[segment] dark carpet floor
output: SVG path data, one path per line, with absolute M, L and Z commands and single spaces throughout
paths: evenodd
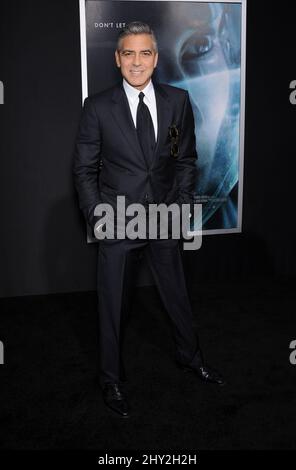
M 105 407 L 96 380 L 96 292 L 90 292 L 1 299 L 0 338 L 4 345 L 4 365 L 0 365 L 1 391 L 1 449 L 8 449 L 197 449 L 295 449 L 296 395 L 296 367 L 289 363 L 291 341 L 296 339 L 295 304 L 294 283 L 256 280 L 244 282 L 225 282 L 201 283 L 190 291 L 196 322 L 207 363 L 222 371 L 228 382 L 225 388 L 203 383 L 191 374 L 184 374 L 175 365 L 171 326 L 154 286 L 137 288 L 135 301 L 128 322 L 125 341 L 125 360 L 128 382 L 127 388 L 132 408 L 132 417 L 123 420 Z

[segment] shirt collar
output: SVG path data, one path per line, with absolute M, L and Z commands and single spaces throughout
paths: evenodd
M 136 89 L 137 88 L 131 86 L 124 78 L 123 81 L 123 86 L 129 100 L 133 102 L 137 100 L 140 92 L 140 90 Z M 143 90 L 141 90 L 144 94 L 148 101 L 151 101 L 153 97 L 154 91 L 152 80 L 150 79 L 149 83 L 146 86 Z

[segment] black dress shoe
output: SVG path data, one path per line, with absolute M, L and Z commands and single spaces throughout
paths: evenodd
M 202 381 L 211 383 L 215 383 L 221 386 L 225 384 L 226 383 L 224 379 L 221 374 L 217 371 L 207 366 L 203 365 L 191 367 L 187 365 L 184 365 L 178 362 L 177 361 L 178 366 L 185 372 L 192 372 L 196 374 Z
M 121 415 L 121 416 L 126 418 L 129 417 L 130 408 L 125 394 L 122 388 L 122 385 L 118 383 L 106 383 L 103 389 L 103 398 L 106 405 L 114 411 Z

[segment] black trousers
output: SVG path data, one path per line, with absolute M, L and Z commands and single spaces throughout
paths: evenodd
M 157 287 L 165 308 L 173 324 L 174 337 L 176 350 L 176 359 L 184 364 L 201 364 L 201 354 L 198 337 L 193 328 L 193 316 L 185 282 L 182 259 L 180 249 L 180 240 L 175 239 L 135 240 L 126 239 L 120 240 L 116 239 L 112 240 L 105 239 L 99 242 L 98 253 L 97 276 L 99 344 L 99 381 L 102 387 L 107 382 L 120 382 L 125 380 L 124 362 L 122 357 L 123 333 L 123 318 L 130 304 L 140 261 L 140 254 L 145 255 L 151 269 Z

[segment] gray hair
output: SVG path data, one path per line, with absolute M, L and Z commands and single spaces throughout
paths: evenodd
M 123 30 L 119 33 L 117 43 L 117 50 L 119 51 L 121 48 L 121 43 L 123 38 L 130 35 L 145 34 L 149 34 L 151 37 L 153 42 L 153 46 L 156 53 L 158 50 L 157 41 L 154 32 L 149 25 L 143 22 L 137 21 L 136 21 L 128 23 Z

